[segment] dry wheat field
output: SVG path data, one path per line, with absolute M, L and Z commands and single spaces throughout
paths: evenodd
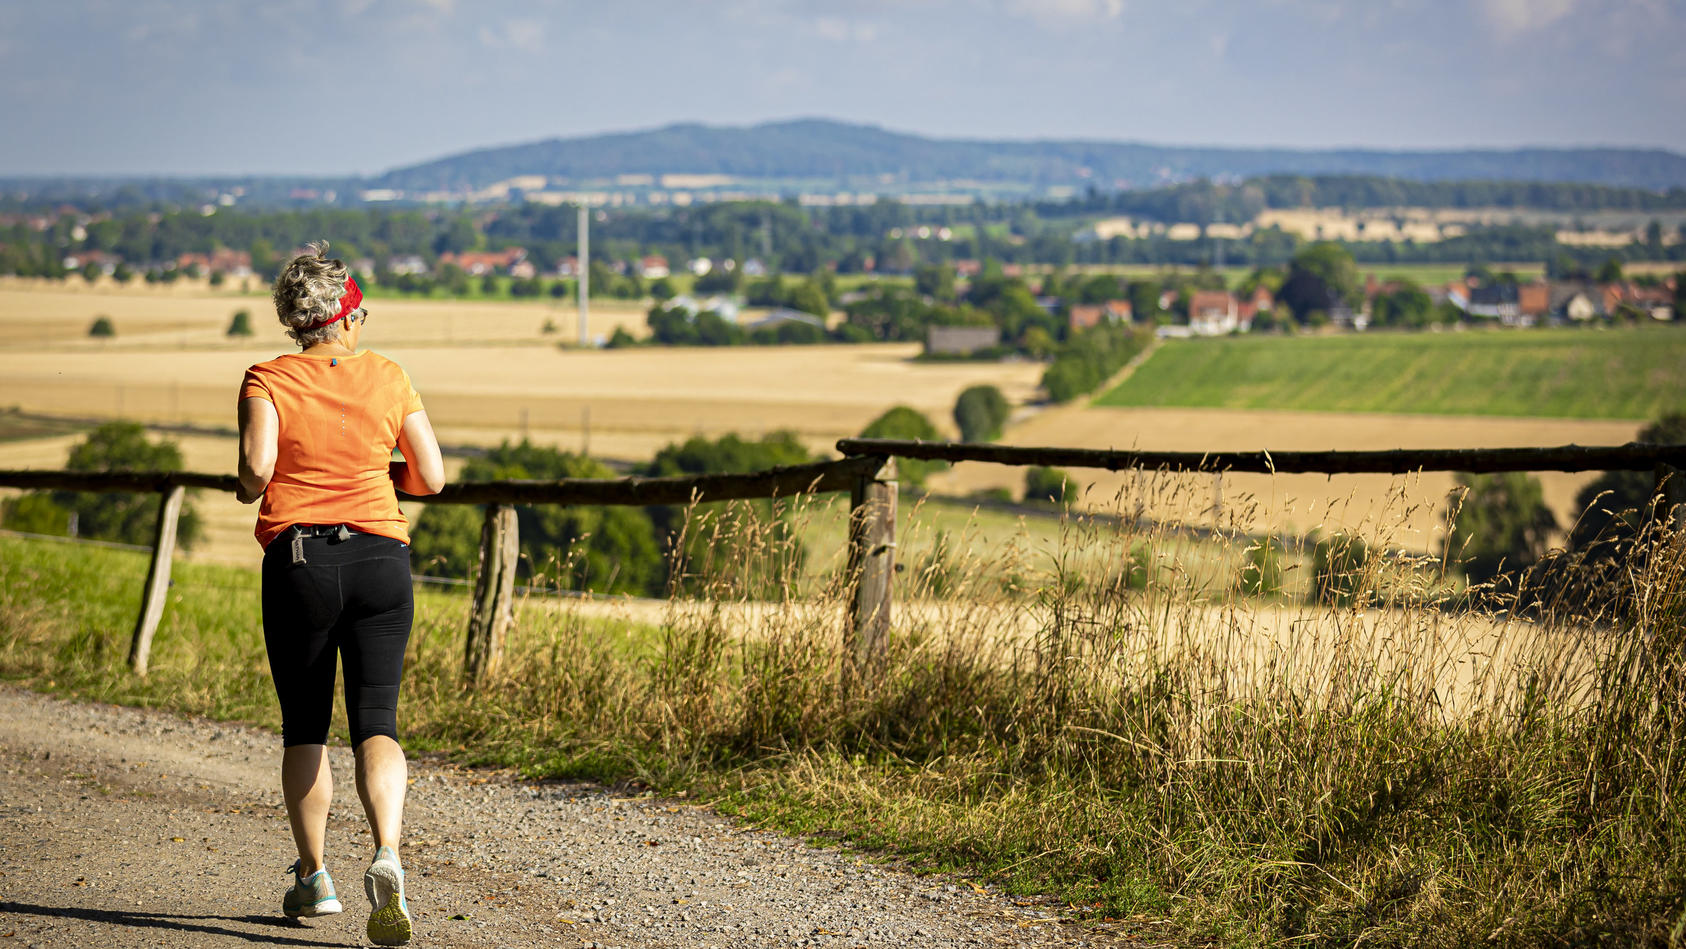
M 481 446 L 520 437 L 622 461 L 643 461 L 666 444 L 692 436 L 791 430 L 821 454 L 892 405 L 911 404 L 950 433 L 953 400 L 967 385 L 994 383 L 1017 405 L 1036 401 L 1040 364 L 917 363 L 917 345 L 564 350 L 555 339 L 572 335 L 574 310 L 546 303 L 375 300 L 365 343 L 404 364 L 421 391 L 443 442 Z M 231 427 L 233 392 L 246 366 L 289 350 L 289 343 L 267 319 L 266 297 L 200 286 L 33 285 L 16 280 L 0 285 L 0 326 L 26 342 L 0 353 L 0 407 L 64 415 Z M 1023 409 L 1003 440 L 1014 444 L 1178 450 L 1307 449 L 1617 444 L 1630 440 L 1639 426 L 1625 421 L 1088 407 L 1081 405 Z M 1157 490 L 1141 490 L 1136 473 L 1076 472 L 1086 489 L 1080 508 L 1109 511 L 1128 487 L 1133 515 L 1256 532 L 1304 533 L 1314 529 L 1395 523 L 1395 543 L 1408 549 L 1434 550 L 1450 476 L 1224 476 L 1162 480 Z M 210 535 L 195 556 L 239 561 L 250 560 L 249 511 L 224 497 L 202 500 Z M 932 479 L 934 492 L 961 496 L 993 488 L 1022 489 L 1022 469 L 965 463 Z M 61 463 L 72 437 L 0 442 L 0 467 L 48 467 Z M 232 472 L 235 447 L 230 439 L 190 437 L 181 440 L 189 468 Z M 1547 501 L 1565 526 L 1572 516 L 1574 496 L 1593 474 L 1542 474 Z M 592 307 L 592 330 L 601 335 L 620 325 L 642 331 L 642 309 L 625 304 Z M 223 333 L 235 309 L 251 310 L 257 336 L 233 341 Z M 119 335 L 108 341 L 89 340 L 86 326 L 99 314 L 110 316 Z M 540 332 L 547 318 L 563 327 L 556 335 Z

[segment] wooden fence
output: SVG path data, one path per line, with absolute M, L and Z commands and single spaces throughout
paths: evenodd
M 845 438 L 836 444 L 843 459 L 746 473 L 671 477 L 453 483 L 428 498 L 399 497 L 431 503 L 486 505 L 477 578 L 465 646 L 465 679 L 472 686 L 496 669 L 512 615 L 518 541 L 514 506 L 540 504 L 653 506 L 848 491 L 850 495 L 847 568 L 853 590 L 848 609 L 857 668 L 869 669 L 880 654 L 891 620 L 897 497 L 894 458 L 987 462 L 1007 465 L 1225 473 L 1408 473 L 1424 471 L 1502 472 L 1513 471 L 1652 471 L 1659 497 L 1673 500 L 1682 494 L 1678 470 L 1686 467 L 1686 445 L 1567 446 L 1544 448 L 1348 451 L 1150 452 Z M 53 470 L 0 470 L 0 487 L 91 492 L 149 492 L 161 494 L 150 566 L 128 659 L 136 674 L 146 674 L 152 638 L 162 617 L 182 499 L 187 488 L 235 492 L 236 477 L 189 472 L 80 472 Z

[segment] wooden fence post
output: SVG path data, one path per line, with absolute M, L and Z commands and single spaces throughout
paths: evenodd
M 514 505 L 494 504 L 488 507 L 482 529 L 479 559 L 479 572 L 465 646 L 464 682 L 467 687 L 477 686 L 496 670 L 500 662 L 505 634 L 513 622 L 513 589 L 518 553 L 518 522 Z
M 136 675 L 145 676 L 148 670 L 151 644 L 163 613 L 168 593 L 179 516 L 185 493 L 184 486 L 174 485 L 163 492 L 157 518 L 152 556 L 138 619 L 133 634 L 128 663 Z
M 849 527 L 848 574 L 853 584 L 849 616 L 854 662 L 857 670 L 865 671 L 876 667 L 883 655 L 891 619 L 893 578 L 895 567 L 897 500 L 896 467 L 893 459 L 888 459 L 877 472 L 860 476 L 852 487 Z

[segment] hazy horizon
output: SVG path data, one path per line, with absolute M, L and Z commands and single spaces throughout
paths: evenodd
M 1656 0 L 1404 0 L 1359 4 L 1296 0 L 1249 4 L 1226 0 L 1155 6 L 1133 0 L 848 0 L 732 0 L 707 9 L 664 1 L 602 5 L 527 0 L 305 0 L 285 7 L 241 8 L 194 0 L 71 0 L 51 7 L 19 5 L 0 10 L 0 113 L 10 133 L 0 145 L 0 174 L 11 176 L 369 175 L 468 151 L 541 140 L 643 130 L 689 121 L 724 127 L 820 117 L 939 139 L 1096 141 L 1234 148 L 1429 150 L 1607 147 L 1685 151 L 1686 49 L 1686 7 Z

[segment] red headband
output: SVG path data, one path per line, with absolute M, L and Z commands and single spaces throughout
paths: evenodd
M 312 328 L 319 328 L 331 325 L 346 317 L 349 313 L 358 308 L 362 300 L 362 291 L 353 277 L 348 274 L 345 293 L 341 298 L 338 312 L 334 317 L 318 324 L 314 324 Z

